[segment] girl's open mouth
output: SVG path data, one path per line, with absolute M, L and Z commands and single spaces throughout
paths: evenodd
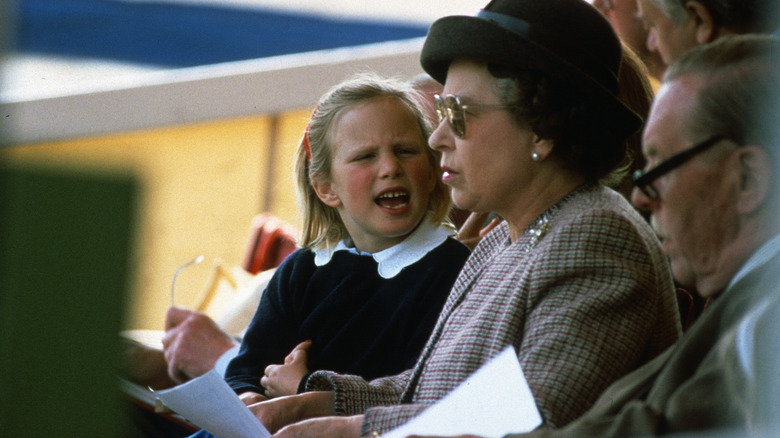
M 401 191 L 391 191 L 382 194 L 375 199 L 376 204 L 382 207 L 392 209 L 399 209 L 405 207 L 409 202 L 409 194 L 405 192 Z

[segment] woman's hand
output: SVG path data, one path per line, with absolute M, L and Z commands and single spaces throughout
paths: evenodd
M 249 406 L 250 410 L 271 433 L 275 433 L 285 426 L 307 419 L 317 417 L 332 416 L 336 414 L 334 406 L 334 392 L 315 391 L 296 395 L 279 397 Z
M 296 394 L 301 380 L 309 371 L 307 367 L 307 351 L 310 347 L 312 342 L 308 340 L 297 345 L 286 357 L 283 365 L 268 365 L 265 370 L 265 375 L 261 378 L 260 383 L 265 389 L 265 395 L 269 398 Z
M 330 417 L 316 418 L 293 424 L 282 429 L 277 433 L 273 435 L 276 438 L 302 438 L 307 437 L 330 438 L 360 438 L 363 415 L 346 417 Z

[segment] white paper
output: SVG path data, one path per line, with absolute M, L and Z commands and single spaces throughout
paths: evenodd
M 509 433 L 519 433 L 533 430 L 541 424 L 541 417 L 518 361 L 514 348 L 510 346 L 485 364 L 444 398 L 402 426 L 381 436 L 385 438 L 402 438 L 412 434 L 442 436 L 468 434 L 473 434 L 488 438 L 499 438 Z
M 207 373 L 195 379 L 170 389 L 154 392 L 164 405 L 185 418 L 197 426 L 207 431 L 218 438 L 266 438 L 272 436 L 269 432 L 232 390 L 219 373 L 213 369 Z

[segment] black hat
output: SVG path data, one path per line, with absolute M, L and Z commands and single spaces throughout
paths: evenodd
M 436 20 L 430 28 L 421 53 L 421 64 L 424 70 L 439 82 L 444 83 L 451 60 L 459 58 L 472 59 L 497 64 L 512 69 L 541 71 L 569 83 L 575 91 L 580 90 L 588 101 L 597 106 L 594 111 L 602 112 L 605 120 L 614 130 L 627 136 L 637 131 L 642 123 L 641 118 L 618 99 L 618 77 L 622 53 L 620 41 L 610 24 L 602 14 L 584 0 L 493 0 L 475 16 L 449 16 Z

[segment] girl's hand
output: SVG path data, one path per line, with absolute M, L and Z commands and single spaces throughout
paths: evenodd
M 270 398 L 288 395 L 296 395 L 300 381 L 309 371 L 307 367 L 307 350 L 311 347 L 312 341 L 308 340 L 297 345 L 287 356 L 283 365 L 269 365 L 265 370 L 265 375 L 261 378 L 260 383 L 265 389 L 265 395 Z

